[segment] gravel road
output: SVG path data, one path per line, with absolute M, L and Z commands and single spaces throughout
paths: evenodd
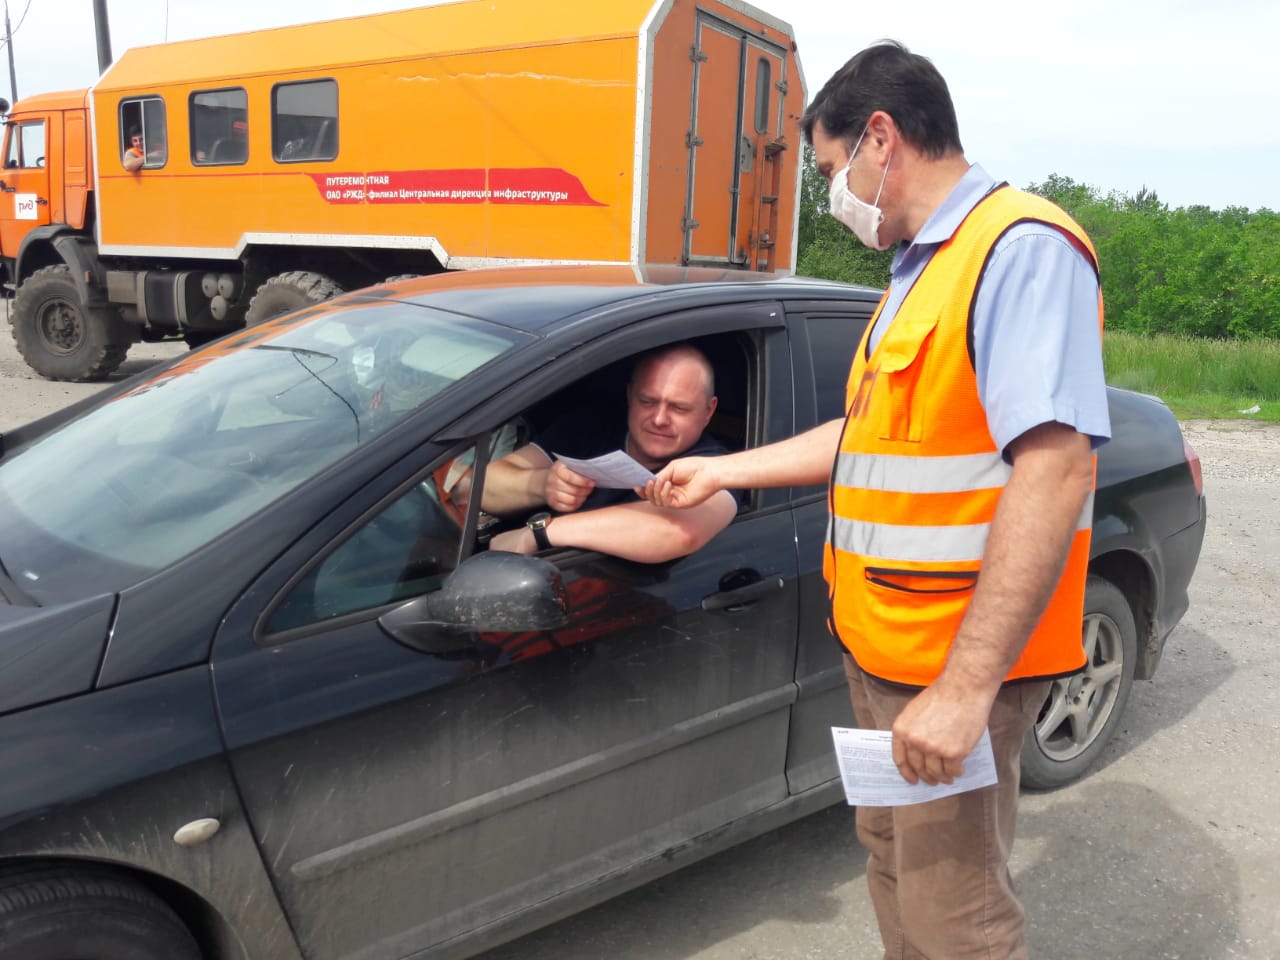
M 1243 421 L 1188 421 L 1182 427 L 1201 457 L 1209 505 L 1209 529 L 1191 594 L 1192 610 L 1173 634 L 1155 681 L 1136 685 L 1122 728 L 1095 772 L 1072 788 L 1024 797 L 1014 869 L 1029 911 L 1032 956 L 1049 960 L 1090 960 L 1115 957 L 1161 960 L 1273 959 L 1280 956 L 1280 896 L 1276 882 L 1280 845 L 1280 703 L 1275 639 L 1280 635 L 1280 426 Z M 870 960 L 880 958 L 849 810 L 835 807 L 485 955 L 485 960 Z M 50 383 L 32 375 L 15 352 L 6 324 L 0 324 L 0 432 L 99 390 L 101 385 Z M 135 347 L 120 377 L 186 349 L 181 343 Z

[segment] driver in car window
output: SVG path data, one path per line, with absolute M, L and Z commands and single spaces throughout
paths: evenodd
M 678 456 L 714 456 L 728 452 L 722 444 L 703 433 L 715 411 L 714 376 L 709 360 L 692 345 L 680 344 L 646 354 L 637 361 L 628 384 L 626 421 L 601 424 L 590 410 L 563 419 L 539 438 L 489 465 L 481 498 L 484 511 L 508 518 L 546 507 L 550 512 L 535 514 L 523 527 L 496 535 L 489 549 L 526 553 L 557 546 L 593 550 L 640 562 L 662 562 L 696 552 L 735 517 L 739 499 L 726 490 L 690 511 L 659 507 L 639 498 L 633 490 L 603 488 L 567 467 L 557 456 L 587 459 L 621 449 L 654 473 Z

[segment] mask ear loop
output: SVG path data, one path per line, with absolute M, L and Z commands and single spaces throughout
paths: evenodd
M 893 157 L 892 151 L 882 174 L 882 180 L 872 205 L 878 207 L 881 193 L 882 195 L 883 187 L 887 179 L 887 173 Z

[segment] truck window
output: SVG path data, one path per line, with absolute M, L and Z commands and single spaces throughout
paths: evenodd
M 760 57 L 757 67 L 756 100 L 754 115 L 754 124 L 757 134 L 765 134 L 769 132 L 769 125 L 771 90 L 771 64 L 767 58 Z
M 274 159 L 278 162 L 292 162 L 336 159 L 338 152 L 338 94 L 336 80 L 326 79 L 275 85 L 272 92 L 272 138 Z
M 5 168 L 33 168 L 45 166 L 45 127 L 44 120 L 11 125 L 5 162 Z
M 122 159 L 130 150 L 140 150 L 144 157 L 143 169 L 163 167 L 167 160 L 168 144 L 164 102 L 160 97 L 148 96 L 121 100 L 119 108 L 120 134 L 120 155 Z
M 248 155 L 247 97 L 244 87 L 192 92 L 189 103 L 191 162 L 197 165 L 232 165 L 246 162 Z

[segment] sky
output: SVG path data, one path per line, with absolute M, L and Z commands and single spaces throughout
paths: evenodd
M 759 6 L 793 25 L 810 96 L 848 58 L 868 43 L 891 37 L 932 60 L 947 80 L 957 111 L 966 156 L 994 175 L 1022 187 L 1057 173 L 1107 193 L 1133 194 L 1145 186 L 1167 205 L 1280 209 L 1280 82 L 1273 71 L 1280 28 L 1280 4 L 1270 0 L 1071 0 L 915 0 L 858 4 L 836 0 L 753 0 Z M 407 0 L 107 0 L 113 53 L 152 43 L 423 5 Z M 92 0 L 7 0 L 19 94 L 89 86 L 98 76 Z M 12 99 L 4 62 L 0 59 L 0 92 Z

